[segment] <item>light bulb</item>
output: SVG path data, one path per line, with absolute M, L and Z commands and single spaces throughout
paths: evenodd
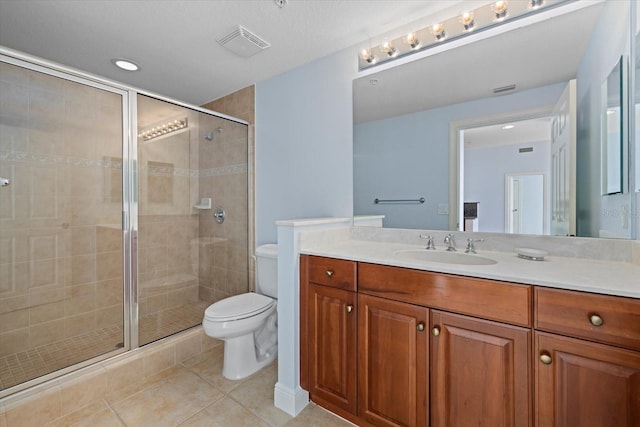
M 498 20 L 502 19 L 506 16 L 508 11 L 507 6 L 507 1 L 503 0 L 499 1 L 496 1 L 492 6 L 492 8 L 495 14 L 496 19 Z
M 420 46 L 420 42 L 415 33 L 411 33 L 406 36 L 406 41 L 412 49 L 416 49 Z
M 437 40 L 441 40 L 445 38 L 446 36 L 444 28 L 444 25 L 441 23 L 436 23 L 438 24 L 434 24 L 431 28 L 431 33 L 435 36 Z
M 361 58 L 365 60 L 366 62 L 370 64 L 374 64 L 376 62 L 376 58 L 374 54 L 372 53 L 371 49 L 363 49 L 360 54 Z
M 471 12 L 464 12 L 460 17 L 460 21 L 464 27 L 465 31 L 469 31 L 473 29 L 475 27 L 474 14 Z
M 389 57 L 392 57 L 396 55 L 397 54 L 397 50 L 395 48 L 391 43 L 387 41 L 382 45 L 382 49 L 386 52 Z

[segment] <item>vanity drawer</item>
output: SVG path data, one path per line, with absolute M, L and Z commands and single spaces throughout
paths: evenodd
M 595 294 L 582 292 L 535 287 L 535 328 L 541 330 L 587 339 L 620 346 L 640 351 L 640 299 L 629 298 Z
M 359 263 L 358 270 L 358 292 L 443 310 L 529 327 L 532 322 L 532 286 L 483 279 L 373 264 Z
M 324 257 L 314 256 L 307 256 L 308 268 L 308 274 L 309 282 L 351 291 L 356 291 L 356 282 L 357 262 L 351 261 Z

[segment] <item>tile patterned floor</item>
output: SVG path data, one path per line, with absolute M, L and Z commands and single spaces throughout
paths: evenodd
M 0 389 L 5 389 L 64 368 L 114 350 L 123 343 L 123 329 L 115 326 L 95 331 L 34 348 L 30 350 L 8 355 L 0 358 Z M 199 302 L 192 304 L 176 307 L 145 316 L 140 319 L 140 343 L 143 345 L 184 330 L 201 323 L 204 311 L 209 303 Z
M 184 427 L 245 427 L 339 427 L 353 425 L 311 403 L 295 419 L 273 406 L 273 391 L 277 376 L 277 367 L 275 363 L 244 380 L 230 381 L 223 378 L 221 374 L 223 347 L 221 343 L 215 347 L 194 358 L 160 373 L 138 389 L 125 396 L 121 396 L 114 400 L 100 400 L 64 417 L 51 421 L 47 427 L 76 426 L 103 426 L 136 427 L 140 426 L 171 427 L 177 426 Z

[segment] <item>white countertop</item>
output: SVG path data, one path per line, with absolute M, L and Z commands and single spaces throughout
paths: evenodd
M 386 243 L 358 240 L 346 240 L 333 243 L 306 244 L 300 252 L 307 254 L 423 270 L 521 283 L 636 298 L 640 298 L 640 266 L 630 263 L 552 256 L 547 256 L 544 261 L 530 261 L 517 257 L 516 253 L 479 251 L 477 256 L 493 259 L 498 263 L 491 265 L 464 265 L 410 260 L 397 253 L 398 251 L 415 250 L 426 250 L 423 246 L 395 243 Z M 459 254 L 465 251 L 458 249 Z M 443 248 L 437 251 L 444 252 Z

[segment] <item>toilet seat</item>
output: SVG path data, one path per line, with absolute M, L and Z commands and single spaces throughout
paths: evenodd
M 208 307 L 205 311 L 205 320 L 216 322 L 224 322 L 244 319 L 261 313 L 267 310 L 273 306 L 275 302 L 272 298 L 252 292 L 226 298 L 215 303 Z

